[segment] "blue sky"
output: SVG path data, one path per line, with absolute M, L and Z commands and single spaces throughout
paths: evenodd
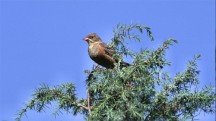
M 130 0 L 108 1 L 99 2 L 96 0 L 77 1 L 79 0 L 43 0 L 0 0 L 0 121 L 13 121 L 16 114 L 30 98 L 35 89 L 39 87 L 40 84 L 44 83 L 52 86 L 68 82 L 72 82 L 76 84 L 78 97 L 86 97 L 85 84 L 86 75 L 83 70 L 90 69 L 94 63 L 89 57 L 87 51 L 87 43 L 81 39 L 91 32 L 96 32 L 105 42 L 109 43 L 113 33 L 113 28 L 119 23 L 125 24 L 136 23 L 149 26 L 152 30 L 155 41 L 150 45 L 144 43 L 149 40 L 144 40 L 143 48 L 149 47 L 150 48 L 158 47 L 163 41 L 171 37 L 180 42 L 167 51 L 167 59 L 172 62 L 172 66 L 168 69 L 174 74 L 176 72 L 182 72 L 186 66 L 188 60 L 192 59 L 195 54 L 201 54 L 202 58 L 198 62 L 201 73 L 199 77 L 201 86 L 208 85 L 215 85 L 215 2 L 212 0 L 175 0 L 152 0 L 134 1 Z M 69 114 L 64 113 L 56 118 L 51 114 L 52 106 L 44 113 L 37 113 L 34 111 L 30 111 L 23 117 L 23 121 L 45 121 L 85 120 L 79 115 L 75 117 Z M 214 114 L 209 115 L 201 113 L 198 118 L 202 121 L 207 120 L 212 121 L 216 118 Z M 137 49 L 138 43 L 132 43 Z

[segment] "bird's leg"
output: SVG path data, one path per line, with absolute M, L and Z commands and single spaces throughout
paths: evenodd
M 100 68 L 98 64 L 95 66 L 95 70 L 101 69 Z
M 97 64 L 94 69 L 97 70 L 102 70 L 104 69 L 99 67 L 101 66 Z

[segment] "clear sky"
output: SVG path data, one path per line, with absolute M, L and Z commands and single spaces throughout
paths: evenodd
M 76 84 L 78 97 L 86 97 L 85 82 L 86 75 L 83 70 L 90 69 L 94 63 L 89 57 L 87 51 L 87 43 L 81 39 L 91 32 L 96 32 L 106 42 L 110 42 L 113 33 L 112 30 L 118 23 L 125 24 L 136 23 L 146 25 L 150 27 L 153 33 L 155 39 L 153 46 L 143 44 L 143 48 L 150 47 L 148 48 L 157 47 L 165 40 L 171 37 L 178 40 L 180 42 L 167 51 L 167 59 L 173 64 L 170 68 L 170 72 L 182 72 L 186 66 L 187 61 L 191 59 L 196 54 L 201 54 L 202 58 L 198 62 L 201 73 L 199 77 L 201 86 L 208 85 L 215 85 L 215 4 L 214 0 L 146 0 L 139 1 L 135 0 L 105 0 L 102 2 L 97 2 L 100 0 L 54 0 L 0 0 L 0 121 L 13 121 L 16 114 L 30 98 L 35 89 L 39 87 L 40 84 L 44 83 L 52 86 L 68 82 L 72 82 Z M 23 117 L 23 121 L 63 121 L 72 120 L 83 121 L 84 119 L 79 115 L 75 117 L 69 114 L 63 114 L 55 118 L 52 114 L 52 107 L 44 113 L 37 113 L 34 111 L 30 111 Z M 215 121 L 215 114 L 209 115 L 201 113 L 198 117 L 201 121 Z

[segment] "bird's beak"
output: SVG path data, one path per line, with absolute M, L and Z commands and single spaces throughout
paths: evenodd
M 86 37 L 87 38 L 83 38 L 83 40 L 88 41 L 90 39 Z

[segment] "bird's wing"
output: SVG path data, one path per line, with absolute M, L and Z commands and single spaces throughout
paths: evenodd
M 102 43 L 104 42 L 100 43 L 100 45 L 104 50 L 105 54 L 108 55 L 108 58 L 111 58 L 115 60 L 115 62 L 118 62 L 118 59 L 116 58 L 111 57 L 113 56 L 113 54 L 117 53 L 115 51 L 104 43 Z M 122 61 L 121 61 L 120 65 L 124 67 L 131 65 L 130 64 L 126 62 Z
M 103 49 L 104 48 L 105 55 L 106 54 L 110 56 L 112 56 L 115 52 L 115 51 L 104 43 L 100 43 L 100 45 Z

